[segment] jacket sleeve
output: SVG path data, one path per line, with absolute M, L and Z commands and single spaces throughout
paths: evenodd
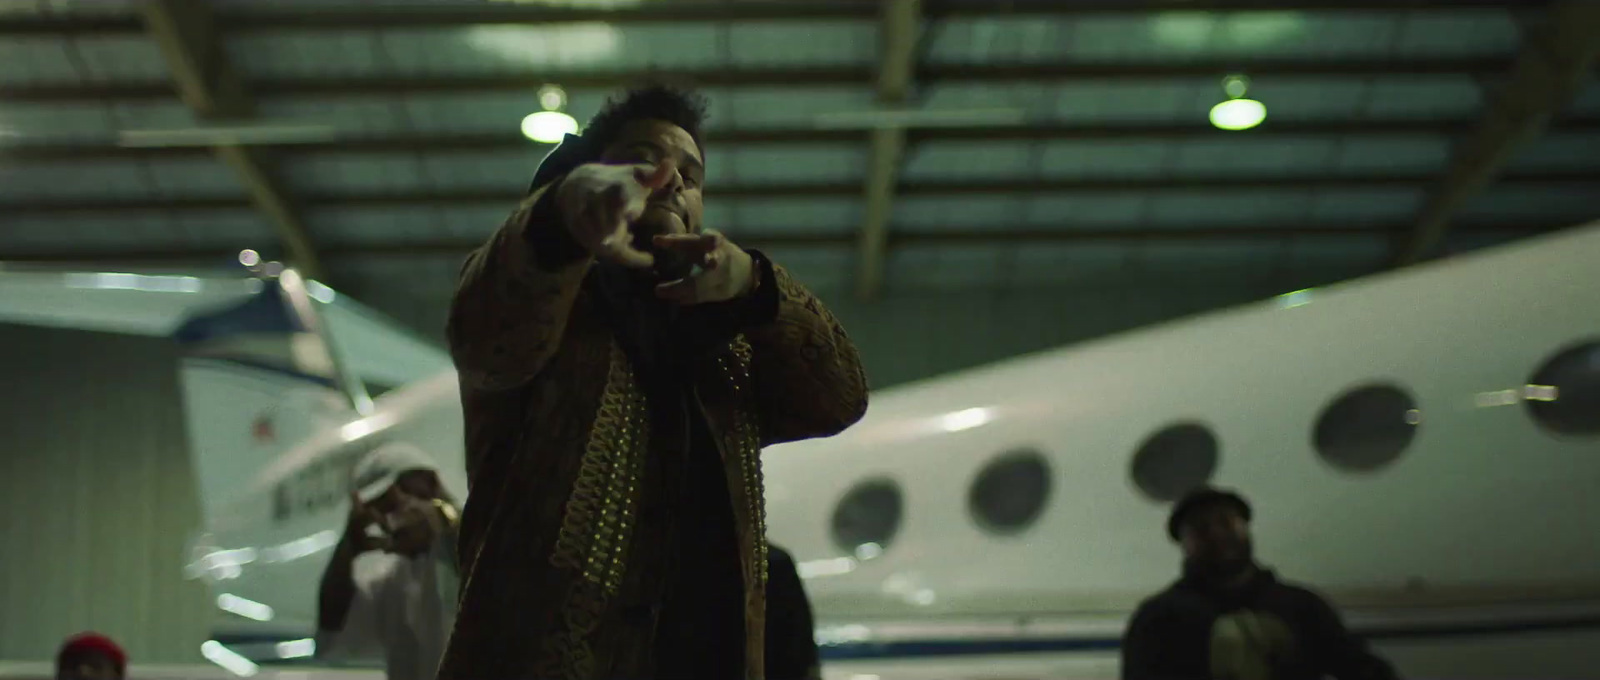
M 486 244 L 470 254 L 463 267 L 450 310 L 447 331 L 449 347 L 463 387 L 481 390 L 502 390 L 522 385 L 539 372 L 558 348 L 573 305 L 592 259 L 566 232 L 555 209 L 552 189 L 560 180 L 529 195 Z
M 1151 600 L 1141 604 L 1132 617 L 1123 635 L 1121 643 L 1121 680 L 1207 680 L 1202 677 L 1186 677 L 1180 668 L 1176 668 L 1176 647 L 1173 643 L 1173 633 L 1159 601 Z
M 754 252 L 764 288 L 756 294 L 775 296 L 775 311 L 770 320 L 746 329 L 745 334 L 752 347 L 752 370 L 763 446 L 837 434 L 862 419 L 867 407 L 867 382 L 857 350 L 836 318 L 786 270 Z
M 1311 642 L 1318 658 L 1323 672 L 1341 680 L 1398 680 L 1399 676 L 1390 664 L 1370 650 L 1364 641 L 1346 628 L 1339 615 L 1322 597 L 1308 591 L 1311 629 L 1316 638 Z

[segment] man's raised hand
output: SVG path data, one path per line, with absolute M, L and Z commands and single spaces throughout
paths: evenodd
M 576 242 L 598 258 L 635 268 L 648 268 L 654 265 L 654 256 L 634 247 L 630 225 L 640 217 L 652 192 L 666 184 L 675 170 L 674 163 L 668 161 L 657 165 L 649 164 L 616 165 L 597 163 L 583 165 L 569 173 L 557 190 L 557 203 L 563 215 L 563 223 Z
M 350 492 L 351 507 L 346 522 L 344 538 L 355 550 L 357 554 L 369 551 L 388 549 L 390 539 L 386 537 L 376 537 L 368 534 L 367 529 L 371 526 L 382 526 L 383 518 L 378 511 L 362 501 L 355 492 Z
M 658 297 L 680 305 L 690 305 L 730 300 L 748 294 L 756 281 L 752 256 L 712 229 L 699 234 L 675 234 L 654 236 L 653 243 L 657 248 L 681 253 L 699 268 L 682 279 L 659 284 L 655 290 Z

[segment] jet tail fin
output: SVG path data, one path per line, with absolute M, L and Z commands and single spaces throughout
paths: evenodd
M 268 285 L 244 302 L 191 317 L 175 331 L 174 338 L 186 351 L 179 368 L 194 467 L 197 476 L 202 507 L 206 517 L 214 517 L 233 495 L 243 488 L 274 459 L 319 428 L 349 419 L 352 407 L 342 398 L 326 344 L 291 312 L 280 286 Z

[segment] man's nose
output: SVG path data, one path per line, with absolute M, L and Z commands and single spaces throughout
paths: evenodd
M 667 181 L 660 191 L 673 193 L 682 191 L 685 183 L 681 166 L 674 165 L 673 169 L 668 174 Z
M 671 200 L 675 199 L 684 192 L 685 185 L 681 178 L 678 174 L 673 173 L 665 184 L 653 192 L 650 197 L 652 201 Z

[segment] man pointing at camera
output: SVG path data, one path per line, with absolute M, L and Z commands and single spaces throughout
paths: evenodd
M 771 444 L 837 434 L 864 415 L 867 387 L 856 351 L 837 320 L 788 271 L 701 223 L 707 155 L 700 132 L 705 104 L 697 95 L 666 87 L 645 87 L 610 101 L 579 136 L 568 136 L 537 171 L 529 197 L 463 268 L 447 331 L 461 383 L 471 499 L 464 510 L 460 540 L 463 581 L 458 619 L 438 676 L 443 680 L 667 678 L 761 678 L 767 568 L 760 449 Z

